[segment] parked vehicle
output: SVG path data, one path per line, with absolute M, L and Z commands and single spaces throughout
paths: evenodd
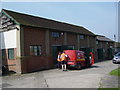
M 119 52 L 115 54 L 113 60 L 111 61 L 115 64 L 120 64 L 120 52 Z
M 93 63 L 94 65 L 94 58 L 91 52 L 89 55 L 89 58 L 86 57 L 84 52 L 83 51 L 73 50 L 64 50 L 65 54 L 69 55 L 68 56 L 68 60 L 67 63 L 68 67 L 73 67 L 79 69 L 81 69 L 81 67 L 88 67 L 92 65 Z

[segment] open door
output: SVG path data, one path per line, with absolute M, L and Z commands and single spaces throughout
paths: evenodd
M 58 52 L 62 52 L 61 53 L 65 50 L 68 50 L 68 46 L 67 45 L 63 45 L 59 46 L 55 45 L 57 46 L 52 46 L 52 56 L 54 61 L 54 65 L 57 65 L 57 60 Z
M 54 65 L 56 65 L 57 64 L 57 60 L 58 52 L 62 52 L 61 47 L 62 46 L 52 46 L 52 56 L 54 61 Z
M 73 50 L 75 48 L 73 46 L 63 45 L 61 45 L 57 46 L 59 45 L 54 46 L 56 45 L 52 46 L 52 56 L 54 61 L 54 65 L 57 65 L 57 60 L 58 52 L 62 52 L 61 53 L 65 50 Z

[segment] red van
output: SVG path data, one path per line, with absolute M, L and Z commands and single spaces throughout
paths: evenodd
M 89 53 L 89 58 L 86 57 L 84 52 L 83 51 L 73 50 L 64 50 L 65 54 L 67 54 L 68 58 L 67 59 L 67 63 L 68 67 L 74 67 L 78 69 L 81 69 L 81 67 L 87 67 L 92 65 L 93 63 L 94 65 L 94 57 L 91 51 L 90 55 Z

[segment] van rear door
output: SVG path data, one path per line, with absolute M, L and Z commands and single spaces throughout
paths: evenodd
M 70 65 L 74 65 L 76 63 L 76 59 L 77 55 L 76 57 L 76 51 L 74 50 L 65 50 L 65 52 L 68 56 L 68 60 L 67 64 Z

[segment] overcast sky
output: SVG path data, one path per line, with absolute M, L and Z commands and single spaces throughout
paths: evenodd
M 113 40 L 114 40 L 114 34 L 119 35 L 117 34 L 118 28 L 117 23 L 118 21 L 117 2 L 2 2 L 2 8 L 15 11 L 22 13 L 33 15 L 55 20 L 63 22 L 71 23 L 72 24 L 82 26 L 86 28 L 90 31 L 94 33 L 99 35 L 103 35 Z

